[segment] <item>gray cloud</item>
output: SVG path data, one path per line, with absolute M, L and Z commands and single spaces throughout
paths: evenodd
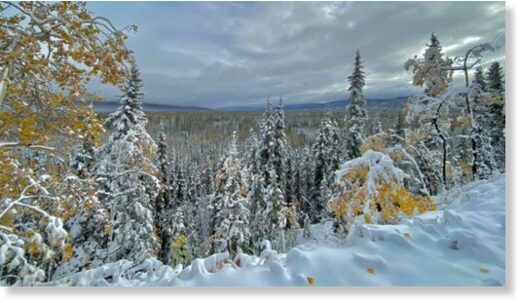
M 431 32 L 435 32 L 439 37 L 447 55 L 456 57 L 475 44 L 492 40 L 505 31 L 505 2 L 326 2 L 207 2 L 188 3 L 142 2 L 108 3 L 89 3 L 91 11 L 114 20 L 119 27 L 135 23 L 139 28 L 138 34 L 130 37 L 128 45 L 136 52 L 145 85 L 145 102 L 195 105 L 215 107 L 227 105 L 263 102 L 268 97 L 283 96 L 287 102 L 323 102 L 346 98 L 346 80 L 351 71 L 355 49 L 361 49 L 367 80 L 366 96 L 379 98 L 407 95 L 421 90 L 410 86 L 411 75 L 402 69 L 404 62 L 415 54 L 421 55 Z M 92 87 L 110 100 L 119 93 L 115 89 L 95 84 Z M 504 60 L 504 50 L 488 56 L 487 61 L 494 59 Z

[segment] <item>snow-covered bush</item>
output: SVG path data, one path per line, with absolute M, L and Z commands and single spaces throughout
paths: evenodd
M 354 159 L 343 164 L 337 172 L 336 192 L 329 202 L 329 207 L 333 212 L 340 231 L 346 231 L 358 216 L 363 216 L 365 223 L 393 224 L 398 222 L 401 216 L 411 216 L 416 212 L 421 213 L 435 208 L 431 199 L 427 196 L 415 196 L 406 189 L 403 182 L 407 175 L 401 170 L 395 166 L 391 158 L 379 152 L 368 150 L 362 157 Z

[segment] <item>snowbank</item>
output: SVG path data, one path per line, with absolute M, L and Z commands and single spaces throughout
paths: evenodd
M 181 272 L 161 269 L 136 279 L 119 277 L 110 284 L 120 286 L 310 286 L 477 286 L 483 285 L 494 286 L 505 285 L 505 177 L 501 175 L 489 181 L 478 181 L 435 198 L 439 211 L 428 212 L 411 219 L 403 219 L 398 225 L 378 225 L 356 222 L 347 239 L 342 244 L 320 241 L 300 245 L 285 254 L 277 254 L 273 251 L 267 252 L 261 257 L 242 256 L 240 267 L 229 261 L 226 254 L 196 260 Z M 85 285 L 84 278 L 81 284 Z

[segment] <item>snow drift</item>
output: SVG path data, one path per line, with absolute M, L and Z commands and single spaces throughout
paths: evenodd
M 404 218 L 396 225 L 365 224 L 360 219 L 351 227 L 347 239 L 335 241 L 317 236 L 317 240 L 302 244 L 292 249 L 286 254 L 279 254 L 267 247 L 260 257 L 240 255 L 232 263 L 227 254 L 214 255 L 204 259 L 197 259 L 184 269 L 175 269 L 152 262 L 136 267 L 121 261 L 74 275 L 52 283 L 58 285 L 168 286 L 500 286 L 505 284 L 505 178 L 503 174 L 487 181 L 477 181 L 434 198 L 439 210 L 427 212 L 410 219 Z M 313 225 L 314 235 L 320 235 L 320 229 L 330 228 L 330 224 Z

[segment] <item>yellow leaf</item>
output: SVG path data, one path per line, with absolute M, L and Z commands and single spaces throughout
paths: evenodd
M 309 285 L 313 285 L 315 283 L 315 279 L 313 277 L 309 276 L 307 277 L 307 281 Z

